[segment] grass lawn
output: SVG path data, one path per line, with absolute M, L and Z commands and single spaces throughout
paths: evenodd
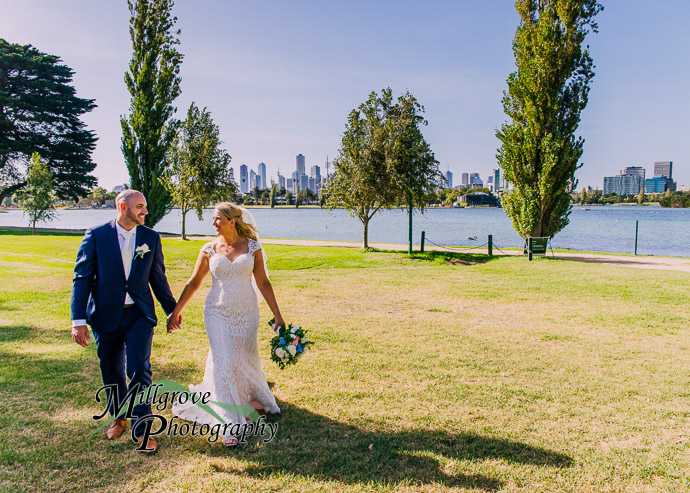
M 0 233 L 0 490 L 53 491 L 394 491 L 425 492 L 473 490 L 619 492 L 690 490 L 690 276 L 681 272 L 642 270 L 548 259 L 500 258 L 432 252 L 411 259 L 402 253 L 333 248 L 266 245 L 272 279 L 285 319 L 308 328 L 315 345 L 299 364 L 282 371 L 267 357 L 271 331 L 264 324 L 272 315 L 263 303 L 260 346 L 268 379 L 283 411 L 276 439 L 266 445 L 257 440 L 232 451 L 199 437 L 162 437 L 160 453 L 150 458 L 137 454 L 127 436 L 108 442 L 92 417 L 103 410 L 93 397 L 101 382 L 93 338 L 87 350 L 71 342 L 69 304 L 73 264 L 80 236 Z M 165 378 L 187 385 L 201 381 L 208 347 L 202 321 L 202 305 L 210 280 L 186 311 L 183 329 L 169 336 L 160 325 L 156 330 L 152 355 L 154 380 Z M 164 239 L 164 250 L 173 293 L 178 296 L 203 242 Z

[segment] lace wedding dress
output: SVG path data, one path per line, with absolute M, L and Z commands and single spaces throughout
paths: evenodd
M 261 248 L 260 242 L 249 240 L 249 252 L 241 255 L 233 262 L 224 255 L 215 252 L 213 243 L 208 243 L 201 249 L 210 255 L 209 265 L 212 276 L 212 286 L 205 300 L 204 321 L 210 347 L 202 384 L 189 386 L 190 392 L 211 392 L 210 400 L 227 404 L 249 406 L 254 401 L 259 403 L 267 413 L 279 413 L 280 409 L 268 386 L 259 353 L 257 339 L 259 316 L 257 297 L 252 286 L 252 274 L 254 266 L 254 252 Z M 214 425 L 219 423 L 217 419 L 191 402 L 183 404 L 174 403 L 172 413 L 180 418 L 202 424 Z M 211 404 L 211 408 L 223 419 L 224 423 L 245 424 L 249 419 Z

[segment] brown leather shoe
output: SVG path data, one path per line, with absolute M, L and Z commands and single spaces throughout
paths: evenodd
M 106 431 L 106 437 L 110 440 L 116 439 L 120 437 L 123 433 L 125 429 L 127 422 L 125 419 L 114 419 Z
M 138 449 L 137 451 L 147 455 L 155 454 L 157 452 L 159 447 L 155 439 L 149 436 L 146 448 L 140 450 Z M 143 435 L 137 438 L 139 447 L 141 447 L 143 440 Z

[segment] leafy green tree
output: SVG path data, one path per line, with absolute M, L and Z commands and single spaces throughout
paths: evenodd
M 644 187 L 641 187 L 640 191 L 637 197 L 637 201 L 638 205 L 642 205 L 645 203 L 646 199 L 644 189 Z
M 286 201 L 286 205 L 293 205 L 292 200 L 293 202 L 293 195 L 291 192 L 287 191 L 285 194 Z
M 57 198 L 53 191 L 54 181 L 53 175 L 46 163 L 40 157 L 39 153 L 34 153 L 28 165 L 25 179 L 26 185 L 19 191 L 15 195 L 15 200 L 29 217 L 30 222 L 32 229 L 32 235 L 35 234 L 35 227 L 37 222 L 46 222 L 52 220 L 57 213 L 54 208 Z
M 575 174 L 583 149 L 584 139 L 575 137 L 582 110 L 586 107 L 591 81 L 594 75 L 592 59 L 587 49 L 581 47 L 589 31 L 597 32 L 597 26 L 593 19 L 604 8 L 594 0 L 516 0 L 515 5 L 521 20 L 514 39 L 513 48 L 517 70 L 508 77 L 508 91 L 504 92 L 503 107 L 509 119 L 496 133 L 502 144 L 497 153 L 497 158 L 507 180 L 515 189 L 502 197 L 502 204 L 516 231 L 522 236 L 552 236 L 568 225 L 570 210 L 570 189 L 576 186 Z
M 95 187 L 87 197 L 91 201 L 99 205 L 103 205 L 108 198 L 111 194 L 105 189 L 101 187 Z
M 423 112 L 423 108 L 408 91 L 394 102 L 391 88 L 382 89 L 380 97 L 376 92 L 372 92 L 367 100 L 349 113 L 338 156 L 334 161 L 334 172 L 330 177 L 326 190 L 329 209 L 341 206 L 347 209 L 353 217 L 357 217 L 363 223 L 363 245 L 368 249 L 368 229 L 370 220 L 382 208 L 390 208 L 409 202 L 410 194 L 415 208 L 424 209 L 428 193 L 437 189 L 442 177 L 435 158 L 419 129 L 419 120 L 414 116 Z
M 79 98 L 71 84 L 74 72 L 67 66 L 63 64 L 58 56 L 45 54 L 30 45 L 11 44 L 0 38 L 0 201 L 26 186 L 24 167 L 32 158 L 33 152 L 39 152 L 52 173 L 55 191 L 60 198 L 76 200 L 87 195 L 89 190 L 96 184 L 96 178 L 90 174 L 96 167 L 91 158 L 97 139 L 93 131 L 87 130 L 81 116 L 96 107 L 93 100 Z
M 188 110 L 187 117 L 180 127 L 167 156 L 171 168 L 160 180 L 180 208 L 182 217 L 182 239 L 186 239 L 186 214 L 192 210 L 196 210 L 199 220 L 202 219 L 203 209 L 209 202 L 226 199 L 235 194 L 235 185 L 230 176 L 229 165 L 231 159 L 227 152 L 221 148 L 220 129 L 214 122 L 207 108 L 200 110 L 193 101 Z
M 161 181 L 168 167 L 166 157 L 175 138 L 179 122 L 172 117 L 176 110 L 172 104 L 180 93 L 180 81 L 179 72 L 183 56 L 175 49 L 180 31 L 173 32 L 176 17 L 170 17 L 174 0 L 127 0 L 130 13 L 130 35 L 133 47 L 133 54 L 124 80 L 131 97 L 130 113 L 128 117 L 121 117 L 122 136 L 122 150 L 130 177 L 131 187 L 142 192 L 148 201 L 148 213 L 145 224 L 151 227 L 158 223 L 172 208 L 172 197 Z

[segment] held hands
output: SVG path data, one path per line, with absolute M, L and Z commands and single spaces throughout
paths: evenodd
M 167 317 L 167 333 L 173 333 L 177 329 L 181 328 L 182 320 L 182 313 L 175 310 Z
M 73 340 L 78 344 L 83 347 L 87 347 L 89 339 L 88 327 L 85 324 L 80 326 L 76 326 L 71 329 L 71 335 Z

